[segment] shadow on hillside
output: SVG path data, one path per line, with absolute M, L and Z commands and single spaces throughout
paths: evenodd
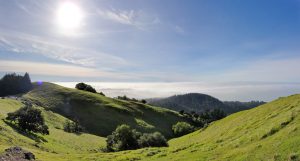
M 15 131 L 22 135 L 31 139 L 37 142 L 49 142 L 41 136 L 38 135 L 31 132 L 28 132 L 24 131 L 11 122 L 8 121 L 4 119 L 2 120 Z

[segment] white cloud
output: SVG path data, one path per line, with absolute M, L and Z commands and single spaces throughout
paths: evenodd
M 147 30 L 148 27 L 152 25 L 158 24 L 160 23 L 160 19 L 156 16 L 147 14 L 141 11 L 129 10 L 119 10 L 113 9 L 109 10 L 105 9 L 98 9 L 97 12 L 98 15 L 103 19 L 109 20 L 120 24 L 133 26 L 141 30 Z
M 0 31 L 0 49 L 18 53 L 29 54 L 36 54 L 46 56 L 46 57 L 65 62 L 72 63 L 77 65 L 88 66 L 95 66 L 99 65 L 106 66 L 120 66 L 129 65 L 129 62 L 128 62 L 122 58 L 105 53 L 101 52 L 98 52 L 77 47 L 65 45 L 54 41 L 39 37 L 20 33 L 11 32 L 5 33 Z
M 115 97 L 121 95 L 126 95 L 130 97 L 139 98 L 145 98 L 166 97 L 177 94 L 194 93 L 202 93 L 211 95 L 218 98 L 222 100 L 233 100 L 244 101 L 259 100 L 270 101 L 279 97 L 286 96 L 297 93 L 300 93 L 300 83 L 292 83 L 252 82 L 231 82 L 227 83 L 205 82 L 176 82 L 168 83 L 164 82 L 148 83 L 139 82 L 135 83 L 121 82 L 88 82 L 98 90 L 104 92 L 108 96 Z M 73 88 L 77 82 L 58 82 L 58 84 L 68 87 Z
M 177 25 L 175 25 L 174 28 L 175 32 L 179 34 L 185 34 L 185 30 L 181 27 Z
M 0 71 L 5 72 L 28 72 L 32 74 L 40 75 L 53 76 L 61 76 L 82 77 L 92 77 L 107 76 L 111 76 L 111 74 L 106 72 L 101 72 L 91 68 L 81 67 L 76 66 L 72 65 L 55 64 L 47 63 L 30 62 L 20 61 L 14 61 L 0 60 Z
M 139 15 L 133 10 L 125 11 L 121 11 L 111 10 L 113 11 L 107 10 L 98 10 L 97 12 L 99 16 L 103 17 L 102 18 L 111 20 L 122 24 L 131 25 L 135 25 L 135 18 Z
M 300 78 L 300 71 L 297 69 L 300 69 L 300 58 L 297 57 L 295 58 L 278 59 L 274 60 L 262 60 L 254 62 L 252 62 L 246 66 L 242 67 L 240 67 L 231 71 L 223 72 L 225 73 L 218 76 L 215 76 L 224 81 L 262 81 L 283 82 L 299 82 Z

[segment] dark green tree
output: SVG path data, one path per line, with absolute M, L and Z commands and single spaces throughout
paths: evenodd
M 140 101 L 144 104 L 146 104 L 148 102 L 144 99 L 143 99 Z
M 76 84 L 75 88 L 79 90 L 82 90 L 94 93 L 96 93 L 96 91 L 92 86 L 81 82 L 81 83 Z
M 26 72 L 24 76 L 17 75 L 16 73 L 11 73 L 13 74 L 8 74 L 4 75 L 2 79 L 0 81 L 0 96 L 16 95 L 17 94 L 25 93 L 31 90 L 32 88 L 32 86 L 29 74 L 27 73 Z
M 145 133 L 138 139 L 138 143 L 140 148 L 149 147 L 163 147 L 168 146 L 167 140 L 165 138 L 162 134 L 158 132 L 153 132 L 155 133 Z
M 141 134 L 131 129 L 130 126 L 124 124 L 119 126 L 118 126 L 115 131 L 113 131 L 112 135 L 110 135 L 108 136 L 106 141 L 107 143 L 107 149 L 110 151 L 118 151 L 125 150 L 136 149 L 138 148 L 138 144 L 137 140 L 140 136 Z
M 177 136 L 181 136 L 189 133 L 193 131 L 194 129 L 194 127 L 188 123 L 186 122 L 177 122 L 176 124 L 172 126 L 173 133 Z
M 8 113 L 8 115 L 6 119 L 15 123 L 21 129 L 27 132 L 32 132 L 44 134 L 49 134 L 48 127 L 45 123 L 44 119 L 41 113 L 41 110 L 33 108 L 31 105 L 25 105 L 27 106 L 23 107 L 16 111 L 11 113 Z
M 75 121 L 71 122 L 73 121 L 68 120 L 65 122 L 64 127 L 64 131 L 71 133 L 76 133 L 78 134 L 83 131 L 83 129 L 80 125 L 78 120 L 76 118 Z

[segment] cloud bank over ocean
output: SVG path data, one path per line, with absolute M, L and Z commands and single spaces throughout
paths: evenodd
M 211 95 L 219 99 L 224 101 L 228 100 L 239 101 L 248 101 L 255 100 L 270 101 L 277 98 L 281 96 L 285 96 L 293 94 L 300 93 L 300 83 L 289 83 L 281 82 L 283 83 L 261 82 L 244 82 L 224 83 L 210 82 L 212 83 L 192 82 L 174 82 L 170 83 L 166 82 L 146 83 L 142 82 L 135 83 L 121 82 L 114 82 L 110 83 L 106 82 L 86 82 L 95 87 L 99 91 L 104 92 L 107 96 L 114 97 L 122 95 L 126 95 L 130 97 L 139 98 L 147 98 L 166 97 L 177 94 L 194 93 L 202 93 Z M 71 88 L 75 87 L 76 82 L 54 82 L 60 85 Z

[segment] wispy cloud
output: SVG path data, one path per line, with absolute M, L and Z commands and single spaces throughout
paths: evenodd
M 4 50 L 13 52 L 17 53 L 28 54 L 37 54 L 42 55 L 49 58 L 78 65 L 87 66 L 94 66 L 98 65 L 107 66 L 117 66 L 130 65 L 127 61 L 122 58 L 115 56 L 106 53 L 89 50 L 83 48 L 66 45 L 61 44 L 53 40 L 49 40 L 44 38 L 26 34 L 10 32 L 6 33 L 0 32 L 0 50 Z
M 186 33 L 184 29 L 181 27 L 177 25 L 174 26 L 174 31 L 177 33 L 182 35 Z
M 125 11 L 108 10 L 98 10 L 97 12 L 99 16 L 105 19 L 108 19 L 122 24 L 131 25 L 135 25 L 135 20 L 138 15 L 138 13 L 133 10 Z
M 98 15 L 103 19 L 109 20 L 120 24 L 133 26 L 139 29 L 144 30 L 149 26 L 152 25 L 160 23 L 160 22 L 159 18 L 153 15 L 148 15 L 141 11 L 129 10 L 123 10 L 109 9 L 111 10 L 105 9 L 98 9 L 97 12 Z
M 94 69 L 69 65 L 58 64 L 42 63 L 34 62 L 14 61 L 5 61 L 1 60 L 0 63 L 0 71 L 5 72 L 29 72 L 32 74 L 44 75 L 51 76 L 67 76 L 86 77 L 97 76 L 101 73 L 96 72 Z

